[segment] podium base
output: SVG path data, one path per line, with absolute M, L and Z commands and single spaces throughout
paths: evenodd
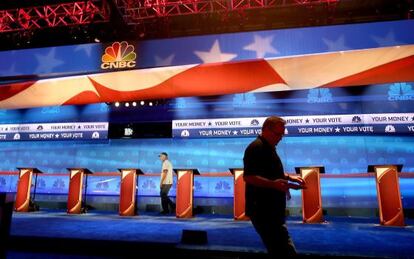
M 29 201 L 29 212 L 33 212 L 38 211 L 40 210 L 40 206 L 35 202 L 33 201 Z
M 90 205 L 84 205 L 81 209 L 80 213 L 82 213 L 80 214 L 86 213 L 91 210 L 92 210 L 96 209 L 92 206 Z

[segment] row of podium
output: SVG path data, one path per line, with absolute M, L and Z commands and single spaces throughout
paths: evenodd
M 368 171 L 375 173 L 380 220 L 380 224 L 390 226 L 405 226 L 400 190 L 398 174 L 402 166 L 398 165 L 379 165 L 368 168 Z M 296 167 L 296 173 L 301 175 L 306 182 L 307 189 L 302 190 L 302 215 L 304 223 L 318 223 L 323 222 L 323 217 L 320 180 L 320 174 L 324 172 L 324 167 L 318 166 L 312 167 Z M 86 168 L 68 168 L 70 175 L 70 180 L 67 205 L 67 213 L 72 214 L 78 214 L 87 212 L 88 207 L 86 202 L 88 177 L 92 172 Z M 193 216 L 193 195 L 194 175 L 199 175 L 198 169 L 173 169 L 177 176 L 176 209 L 176 218 L 189 218 Z M 19 179 L 15 203 L 15 210 L 19 212 L 27 212 L 32 210 L 36 210 L 35 197 L 36 193 L 37 175 L 43 173 L 36 168 L 19 168 Z M 137 204 L 136 195 L 136 189 L 138 185 L 138 175 L 144 174 L 140 169 L 132 168 L 124 168 L 119 169 L 121 176 L 119 211 L 120 216 L 131 216 L 136 215 Z M 234 220 L 246 220 L 249 218 L 245 214 L 245 183 L 243 177 L 243 169 L 239 168 L 231 168 L 230 170 L 234 177 Z M 34 190 L 33 197 L 31 197 L 32 176 L 35 176 Z
M 87 190 L 88 178 L 93 172 L 86 168 L 68 168 L 70 178 L 67 205 L 67 214 L 75 214 L 86 213 L 88 209 L 87 200 Z M 26 212 L 38 210 L 35 200 L 38 174 L 43 172 L 36 168 L 18 168 L 19 172 L 19 178 L 15 202 L 15 211 L 20 212 Z M 193 195 L 194 175 L 200 174 L 197 169 L 174 169 L 174 172 L 177 174 L 176 213 L 177 218 L 189 218 L 193 216 Z M 137 204 L 136 193 L 138 182 L 138 175 L 144 174 L 140 169 L 134 168 L 124 168 L 119 169 L 121 177 L 120 193 L 119 212 L 120 216 L 131 216 L 136 215 Z M 34 186 L 33 197 L 31 191 L 32 184 Z M 34 175 L 34 185 L 32 183 Z

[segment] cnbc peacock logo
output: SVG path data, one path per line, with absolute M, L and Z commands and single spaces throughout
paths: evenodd
M 134 50 L 134 46 L 129 44 L 125 41 L 120 42 L 115 42 L 110 46 L 107 47 L 103 56 L 102 55 L 102 60 L 101 69 L 111 69 L 130 68 L 134 68 L 136 65 L 136 54 Z

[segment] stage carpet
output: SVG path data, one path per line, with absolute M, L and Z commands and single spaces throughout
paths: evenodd
M 121 217 L 114 213 L 100 212 L 92 212 L 80 215 L 69 215 L 62 211 L 41 211 L 29 213 L 13 213 L 10 242 L 7 253 L 7 258 L 145 258 L 159 258 L 166 255 L 171 259 L 173 254 L 183 258 L 266 258 L 264 246 L 249 221 L 234 221 L 231 217 L 219 215 L 198 215 L 191 219 L 177 219 L 174 215 L 162 216 L 152 213 L 146 213 L 132 217 Z M 300 218 L 289 216 L 287 225 L 297 249 L 301 257 L 349 257 L 382 258 L 414 258 L 414 233 L 413 220 L 407 222 L 408 226 L 403 228 L 397 227 L 385 227 L 378 225 L 378 218 L 327 217 L 327 223 L 319 224 L 303 224 Z M 204 244 L 188 244 L 181 242 L 183 230 L 191 230 L 206 231 L 208 242 Z M 198 241 L 196 237 L 189 241 Z

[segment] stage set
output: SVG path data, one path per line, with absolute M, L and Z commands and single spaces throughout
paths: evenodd
M 243 178 L 243 156 L 245 148 L 259 134 L 266 116 L 277 115 L 287 120 L 285 136 L 277 148 L 286 173 L 302 176 L 307 183 L 307 190 L 292 191 L 287 210 L 287 225 L 299 253 L 302 257 L 414 258 L 414 33 L 414 21 L 398 21 L 259 31 L 166 39 L 83 44 L 0 52 L 0 60 L 11 60 L 11 64 L 0 63 L 0 76 L 11 77 L 0 85 L 0 159 L 1 225 L 5 255 L 9 258 L 44 257 L 75 258 L 101 258 L 167 256 L 176 255 L 182 258 L 266 258 L 264 246 L 245 214 L 245 184 Z M 174 169 L 174 182 L 170 194 L 176 201 L 176 211 L 166 216 L 160 216 L 159 182 L 161 165 L 157 155 L 166 151 Z M 25 80 L 25 76 L 36 74 L 36 79 Z

